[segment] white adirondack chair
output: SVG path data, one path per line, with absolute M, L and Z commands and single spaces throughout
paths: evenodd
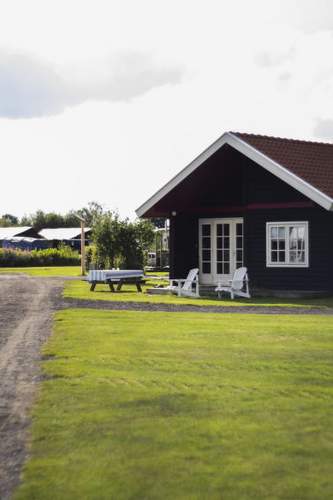
M 179 296 L 186 296 L 199 297 L 199 283 L 198 279 L 199 269 L 195 268 L 189 271 L 187 278 L 183 279 L 171 279 L 170 284 L 167 288 L 173 293 L 177 294 Z M 173 284 L 176 283 L 176 285 Z
M 219 285 L 214 289 L 218 293 L 218 297 L 221 298 L 222 292 L 230 293 L 232 300 L 236 296 L 250 298 L 247 270 L 247 267 L 241 267 L 235 270 L 232 280 L 228 281 L 229 285 L 223 284 L 222 282 L 217 284 Z

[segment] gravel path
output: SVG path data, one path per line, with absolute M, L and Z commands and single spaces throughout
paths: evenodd
M 64 279 L 31 277 L 24 275 L 0 275 L 0 500 L 7 500 L 19 482 L 20 472 L 27 455 L 26 447 L 27 431 L 30 423 L 29 414 L 35 395 L 40 375 L 39 363 L 41 346 L 50 334 L 52 329 L 52 315 L 55 310 L 64 308 L 77 307 L 114 310 L 132 310 L 176 312 L 186 311 L 193 312 L 283 314 L 333 314 L 333 310 L 272 307 L 273 308 L 251 306 L 243 307 L 232 307 L 165 304 L 155 304 L 127 302 L 62 299 L 61 295 Z
M 10 498 L 11 493 L 19 481 L 20 471 L 26 457 L 26 450 L 25 446 L 29 421 L 28 415 L 33 401 L 39 376 L 40 347 L 51 332 L 52 324 L 52 313 L 59 304 L 62 287 L 62 281 L 51 279 L 38 279 L 25 276 L 10 276 L 0 275 L 0 500 Z
M 188 312 L 211 313 L 218 313 L 222 314 L 229 313 L 256 314 L 265 314 L 269 315 L 276 314 L 293 314 L 291 315 L 308 314 L 333 315 L 333 309 L 290 307 L 244 306 L 211 306 L 164 304 L 137 302 L 131 302 L 95 300 L 89 300 L 65 298 L 60 306 L 63 308 L 88 308 L 110 310 L 156 311 L 169 312 Z

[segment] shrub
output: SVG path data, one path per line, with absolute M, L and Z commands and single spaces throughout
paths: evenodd
M 146 255 L 154 239 L 154 226 L 148 221 L 139 220 L 132 222 L 127 219 L 121 220 L 119 216 L 116 212 L 108 212 L 95 219 L 93 226 L 93 239 L 96 250 L 92 257 L 94 265 L 98 267 L 105 268 L 121 267 L 123 269 L 143 269 Z
M 27 251 L 18 249 L 14 249 L 0 248 L 0 267 L 20 267 L 53 266 L 61 266 L 80 265 L 80 256 L 78 252 L 67 246 L 62 246 L 57 249 L 48 249 Z

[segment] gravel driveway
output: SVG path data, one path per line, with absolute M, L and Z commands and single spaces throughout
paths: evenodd
M 25 445 L 29 423 L 29 414 L 36 392 L 36 385 L 40 378 L 39 360 L 41 346 L 50 334 L 52 329 L 52 314 L 57 308 L 84 307 L 103 309 L 160 311 L 173 312 L 181 311 L 196 312 L 286 314 L 332 314 L 333 310 L 276 308 L 258 307 L 202 307 L 193 305 L 159 304 L 62 299 L 63 278 L 37 278 L 24 275 L 0 275 L 0 500 L 8 499 L 19 481 L 20 472 L 27 453 Z
M 0 275 L 0 500 L 8 499 L 12 491 L 18 483 L 21 468 L 26 456 L 25 444 L 29 422 L 28 414 L 35 394 L 36 383 L 39 378 L 39 371 L 40 347 L 51 332 L 52 322 L 52 313 L 59 303 L 62 289 L 62 279 L 33 278 L 22 275 Z

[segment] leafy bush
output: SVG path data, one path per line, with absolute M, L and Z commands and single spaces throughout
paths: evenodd
M 96 249 L 92 256 L 92 261 L 96 267 L 107 268 L 119 267 L 123 269 L 143 269 L 147 253 L 154 239 L 154 227 L 149 221 L 139 220 L 132 222 L 127 219 L 121 220 L 117 212 L 107 212 L 100 216 L 95 218 L 92 236 Z
M 80 256 L 78 252 L 67 246 L 62 246 L 57 249 L 48 249 L 27 251 L 18 249 L 12 249 L 0 248 L 0 267 L 25 267 L 48 266 L 63 266 L 80 265 Z
M 86 267 L 87 270 L 91 269 L 98 268 L 98 261 L 96 245 L 92 244 L 86 247 L 85 247 Z

